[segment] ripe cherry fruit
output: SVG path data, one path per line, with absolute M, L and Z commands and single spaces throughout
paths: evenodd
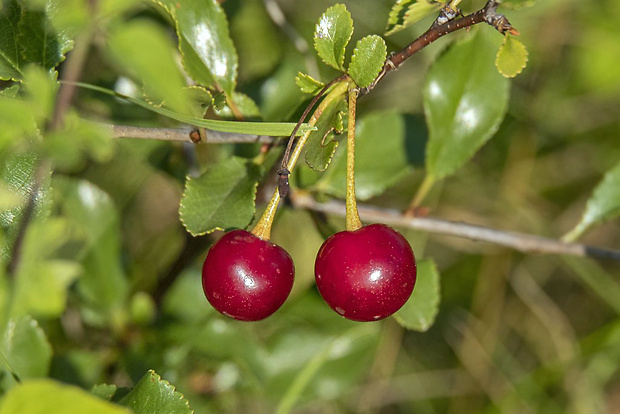
M 216 310 L 234 319 L 246 321 L 255 321 L 263 319 L 274 313 L 286 300 L 293 286 L 294 274 L 294 265 L 292 259 L 284 249 L 245 230 L 234 230 L 224 235 L 210 248 L 202 269 L 202 286 L 207 299 Z
M 416 279 L 416 266 L 414 254 L 407 240 L 399 233 L 387 225 L 373 224 L 354 231 L 342 231 L 331 236 L 323 244 L 318 253 L 315 264 L 315 274 L 317 287 L 324 300 L 335 311 L 346 318 L 357 321 L 375 321 L 391 315 L 404 305 L 412 293 Z

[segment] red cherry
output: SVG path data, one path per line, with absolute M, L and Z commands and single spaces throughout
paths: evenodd
M 202 269 L 202 279 L 203 289 L 207 299 L 216 310 L 232 318 L 245 321 L 255 321 L 263 319 L 274 313 L 286 300 L 293 286 L 294 274 L 294 265 L 292 259 L 284 249 L 245 230 L 234 230 L 224 235 L 210 248 Z
M 373 224 L 354 231 L 345 231 L 334 234 L 325 241 L 319 250 L 315 264 L 315 274 L 317 287 L 324 300 L 335 311 L 346 318 L 357 321 L 372 321 L 382 319 L 393 314 L 404 305 L 412 293 L 416 279 L 416 266 L 414 254 L 407 240 L 399 233 L 387 225 Z

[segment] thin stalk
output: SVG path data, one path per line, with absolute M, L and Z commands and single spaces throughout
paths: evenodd
M 405 216 L 413 217 L 415 211 L 421 204 L 424 199 L 432 188 L 435 183 L 434 177 L 428 174 L 424 179 L 406 211 L 405 212 Z
M 348 118 L 347 145 L 347 163 L 346 186 L 346 231 L 355 231 L 362 227 L 362 224 L 358 212 L 356 200 L 355 189 L 355 129 L 356 105 L 358 93 L 358 89 L 350 88 L 349 93 Z
M 277 187 L 266 209 L 258 222 L 251 232 L 262 239 L 269 240 L 270 236 L 271 228 L 280 199 L 280 192 Z M 308 123 L 310 127 L 314 126 L 326 108 L 336 99 L 340 98 L 347 90 L 350 81 L 344 81 L 337 84 L 321 103 L 312 115 Z M 305 144 L 312 131 L 306 131 L 299 139 L 286 164 L 285 168 L 289 171 L 293 171 Z

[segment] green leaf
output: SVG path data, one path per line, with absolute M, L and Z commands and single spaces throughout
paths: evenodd
M 486 40 L 480 30 L 474 35 L 453 45 L 436 61 L 429 71 L 424 86 L 424 106 L 429 132 L 426 163 L 429 174 L 435 179 L 440 179 L 453 173 L 472 157 L 477 150 L 497 131 L 506 111 L 509 93 L 509 82 L 496 71 L 493 64 L 493 48 Z
M 433 259 L 427 259 L 418 263 L 417 278 L 414 290 L 412 295 L 402 308 L 394 314 L 394 317 L 399 324 L 407 329 L 422 332 L 427 331 L 433 324 L 439 309 L 440 297 L 440 276 Z
M 47 379 L 26 381 L 12 388 L 4 397 L 0 405 L 0 413 L 5 414 L 21 413 L 36 414 L 49 414 L 51 410 L 58 413 L 69 414 L 131 414 L 131 411 L 117 405 L 106 402 L 77 387 L 63 384 Z
M 325 171 L 330 163 L 338 145 L 338 142 L 334 140 L 334 131 L 338 133 L 342 132 L 343 128 L 342 114 L 346 111 L 346 105 L 344 97 L 342 96 L 333 100 L 324 110 L 322 114 L 316 123 L 317 130 L 311 132 L 306 143 L 304 148 L 305 154 L 304 158 L 307 165 L 316 171 Z
M 255 213 L 254 205 L 257 182 L 260 177 L 258 167 L 248 160 L 237 157 L 233 157 L 214 165 L 209 166 L 203 174 L 196 178 L 188 176 L 180 208 L 180 218 L 187 230 L 194 236 L 212 232 L 217 229 L 243 228 L 249 224 Z
M 175 46 L 169 36 L 161 26 L 147 20 L 134 20 L 119 26 L 110 36 L 108 42 L 109 53 L 116 65 L 121 68 L 134 80 L 141 81 L 144 87 L 144 91 L 149 100 L 158 105 L 162 104 L 178 113 L 189 114 L 188 101 L 185 91 L 186 82 L 180 70 L 175 61 Z
M 593 226 L 611 220 L 620 216 L 620 164 L 618 164 L 607 172 L 602 180 L 595 189 L 592 195 L 587 202 L 584 214 L 577 226 L 566 235 L 564 239 L 568 241 L 573 241 L 579 238 L 585 232 Z
M 226 16 L 216 0 L 153 0 L 164 7 L 174 21 L 179 41 L 179 47 L 183 60 L 183 65 L 189 75 L 199 84 L 224 90 L 230 97 L 235 88 L 237 72 L 238 60 L 234 45 L 230 37 Z
M 48 375 L 52 354 L 52 349 L 43 330 L 31 316 L 26 316 L 18 319 L 11 319 L 8 323 L 2 339 L 2 352 L 8 363 L 9 368 L 21 381 L 33 378 L 44 377 Z M 7 389 L 15 383 L 14 378 L 10 375 L 5 375 L 3 379 L 3 388 Z
M 387 53 L 387 48 L 384 40 L 380 36 L 374 35 L 370 35 L 359 40 L 353 53 L 349 67 L 349 74 L 358 86 L 362 88 L 369 86 L 377 76 L 383 67 Z
M 107 384 L 97 384 L 92 387 L 91 392 L 93 395 L 103 400 L 108 401 L 112 399 L 115 394 L 117 390 L 117 386 L 113 384 Z
M 185 94 L 188 96 L 189 112 L 192 117 L 199 118 L 203 118 L 207 111 L 209 107 L 214 105 L 214 100 L 213 96 L 210 91 L 203 87 L 194 85 L 186 88 Z
M 226 105 L 219 109 L 214 110 L 218 116 L 222 118 L 235 118 L 234 114 L 230 107 L 230 100 L 239 112 L 240 112 L 244 119 L 261 118 L 260 110 L 254 100 L 247 95 L 239 92 L 234 92 L 227 100 Z
M 62 213 L 70 222 L 75 232 L 79 232 L 82 240 L 81 249 L 75 254 L 84 268 L 84 274 L 78 281 L 78 290 L 88 306 L 94 311 L 101 313 L 110 320 L 113 315 L 120 311 L 128 295 L 129 285 L 121 265 L 121 248 L 120 219 L 114 202 L 104 191 L 88 181 L 59 177 L 55 177 L 53 185 L 57 205 Z
M 54 5 L 52 1 L 36 3 L 10 0 L 3 3 L 3 7 L 0 11 L 0 79 L 8 80 L 12 79 L 19 80 L 23 79 L 23 69 L 29 64 L 36 64 L 47 70 L 51 70 L 64 60 L 64 55 L 72 48 L 72 42 L 66 34 L 57 32 L 47 14 L 48 10 L 53 10 Z
M 395 112 L 377 112 L 367 115 L 358 122 L 356 131 L 355 172 L 356 195 L 358 199 L 365 200 L 382 193 L 387 188 L 399 181 L 410 169 L 406 152 L 406 128 L 403 116 Z M 346 153 L 344 149 L 335 155 L 330 168 L 316 185 L 317 189 L 322 190 L 337 197 L 344 198 L 346 194 Z
M 402 30 L 419 21 L 431 14 L 440 10 L 445 1 L 421 0 L 398 0 L 392 8 L 389 14 L 388 24 L 385 35 L 390 35 Z
M 528 61 L 528 53 L 526 47 L 519 41 L 508 34 L 505 35 L 503 43 L 497 54 L 495 62 L 497 68 L 501 74 L 507 78 L 512 78 L 521 73 Z
M 69 111 L 66 115 L 62 127 L 59 129 L 47 134 L 43 143 L 44 151 L 54 162 L 55 167 L 61 169 L 72 169 L 84 165 L 87 155 L 98 162 L 104 162 L 109 160 L 112 156 L 115 142 L 111 138 L 110 130 L 105 128 L 98 124 L 80 118 L 75 112 Z
M 298 72 L 298 73 L 295 79 L 296 84 L 297 84 L 302 92 L 313 95 L 317 94 L 324 87 L 324 83 L 321 82 L 302 72 Z
M 197 118 L 177 113 L 166 108 L 160 107 L 155 107 L 144 101 L 121 94 L 108 89 L 93 85 L 76 82 L 78 86 L 114 96 L 132 103 L 159 114 L 184 123 L 217 131 L 236 133 L 243 134 L 277 136 L 289 136 L 296 125 L 292 123 L 247 122 L 205 119 Z M 298 135 L 312 129 L 308 124 L 302 124 L 298 132 Z M 218 103 L 213 103 L 216 107 Z
M 349 12 L 344 4 L 336 4 L 326 10 L 317 23 L 314 34 L 314 46 L 320 58 L 328 65 L 338 70 L 344 71 L 344 58 L 347 45 L 353 33 L 353 21 Z
M 133 410 L 134 414 L 150 414 L 155 413 L 178 414 L 188 414 L 193 412 L 184 396 L 176 390 L 169 382 L 164 380 L 157 374 L 153 370 L 149 370 L 147 374 L 141 379 L 132 391 L 121 400 L 121 404 Z

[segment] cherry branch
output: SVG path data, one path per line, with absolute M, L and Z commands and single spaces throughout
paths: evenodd
M 492 26 L 502 34 L 508 32 L 512 34 L 518 34 L 518 30 L 514 29 L 505 16 L 496 12 L 499 3 L 494 0 L 489 0 L 483 8 L 469 15 L 456 19 L 458 11 L 450 9 L 449 6 L 444 7 L 438 18 L 434 22 L 428 30 L 400 51 L 389 56 L 386 61 L 382 69 L 371 85 L 365 88 L 361 89 L 360 94 L 367 94 L 382 80 L 385 75 L 401 66 L 405 61 L 424 48 L 445 35 L 481 23 L 486 23 Z
M 363 221 L 384 223 L 389 225 L 408 228 L 433 233 L 465 238 L 476 241 L 481 241 L 506 247 L 526 253 L 556 254 L 607 259 L 620 260 L 620 251 L 575 243 L 565 243 L 558 240 L 522 233 L 494 229 L 467 223 L 452 221 L 429 217 L 407 217 L 400 211 L 393 209 L 383 209 L 370 206 L 358 205 L 359 216 Z M 346 210 L 345 202 L 333 201 L 320 203 L 310 196 L 297 191 L 291 198 L 292 204 L 296 207 L 344 217 Z

